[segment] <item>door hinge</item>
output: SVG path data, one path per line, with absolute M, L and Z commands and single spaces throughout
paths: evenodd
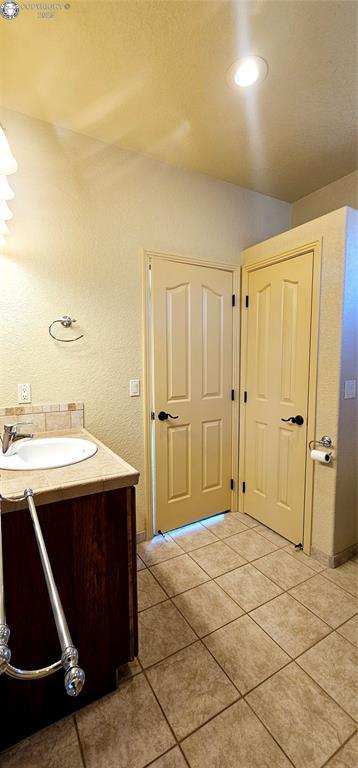
M 234 480 L 235 479 L 231 478 L 230 483 L 230 489 L 233 490 L 234 490 Z
M 231 391 L 231 400 L 234 401 L 235 399 L 235 391 L 233 388 Z
M 151 412 L 151 420 L 155 420 L 155 412 Z
M 236 305 L 236 298 L 235 294 L 232 294 L 232 306 L 235 307 Z
M 246 483 L 247 482 L 243 481 L 242 486 L 242 493 L 245 493 L 246 491 Z
M 247 391 L 244 391 L 244 395 L 243 399 L 244 403 L 247 403 Z
M 245 297 L 245 307 L 248 308 L 249 306 L 249 297 L 247 294 Z

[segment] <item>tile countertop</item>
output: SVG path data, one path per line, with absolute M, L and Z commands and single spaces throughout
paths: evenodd
M 85 429 L 76 430 L 56 431 L 36 434 L 34 439 L 42 437 L 80 437 L 91 440 L 97 445 L 98 449 L 95 455 L 81 462 L 63 467 L 28 471 L 0 470 L 0 494 L 11 498 L 21 495 L 25 488 L 33 488 L 35 504 L 39 505 L 125 487 L 131 486 L 138 483 L 139 473 L 132 467 Z M 2 511 L 7 512 L 28 506 L 26 501 L 24 502 L 10 503 L 2 502 Z

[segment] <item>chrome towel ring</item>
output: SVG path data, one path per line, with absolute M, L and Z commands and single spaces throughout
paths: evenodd
M 50 325 L 48 329 L 50 335 L 54 340 L 65 343 L 70 343 L 78 340 L 84 337 L 84 333 L 74 338 L 64 339 L 56 337 L 52 331 L 53 324 L 59 323 L 65 328 L 73 327 L 71 326 L 77 322 L 75 318 L 71 318 L 70 316 L 65 315 L 58 319 L 54 320 Z

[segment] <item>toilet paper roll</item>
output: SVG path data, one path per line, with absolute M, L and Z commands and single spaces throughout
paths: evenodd
M 311 449 L 311 456 L 312 460 L 320 462 L 326 464 L 330 463 L 332 458 L 332 454 L 322 450 L 313 449 L 312 451 Z

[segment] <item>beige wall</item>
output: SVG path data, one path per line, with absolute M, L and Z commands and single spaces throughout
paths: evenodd
M 358 170 L 357 170 L 300 199 L 292 204 L 291 226 L 295 227 L 328 213 L 345 206 L 353 208 L 358 208 Z
M 344 550 L 352 544 L 358 541 L 358 495 L 357 491 L 358 469 L 358 399 L 344 399 L 344 380 L 357 380 L 358 376 L 358 211 L 349 210 L 347 215 L 346 238 L 346 248 L 341 358 L 338 447 L 337 462 L 336 509 L 334 541 L 334 552 L 338 553 Z
M 8 249 L 0 254 L 0 407 L 16 403 L 18 382 L 31 382 L 33 402 L 85 401 L 85 426 L 141 471 L 142 478 L 138 492 L 138 530 L 144 530 L 146 510 L 143 477 L 144 465 L 143 398 L 129 398 L 129 379 L 139 377 L 143 386 L 142 291 L 141 278 L 142 248 L 175 253 L 238 264 L 240 251 L 247 246 L 288 228 L 290 213 L 289 204 L 202 175 L 177 169 L 139 155 L 125 153 L 116 148 L 10 111 L 1 110 L 0 118 L 6 129 L 20 169 L 11 179 L 16 195 L 11 205 L 14 213 Z M 78 327 L 85 335 L 84 341 L 73 344 L 59 344 L 50 339 L 47 329 L 50 322 L 66 312 L 79 319 Z
M 242 255 L 243 263 L 254 260 L 258 261 L 318 241 L 322 244 L 321 284 L 317 389 L 316 433 L 308 436 L 308 440 L 326 435 L 331 436 L 335 449 L 336 459 L 329 465 L 315 464 L 314 474 L 312 545 L 316 550 L 329 556 L 337 552 L 335 536 L 337 474 L 340 448 L 339 441 L 339 411 L 341 400 L 341 361 L 343 302 L 344 293 L 346 230 L 347 209 L 343 208 L 246 250 Z M 345 509 L 337 509 L 337 515 L 346 515 L 349 519 L 351 513 L 347 513 Z M 350 532 L 347 531 L 346 541 L 355 535 L 350 526 Z

